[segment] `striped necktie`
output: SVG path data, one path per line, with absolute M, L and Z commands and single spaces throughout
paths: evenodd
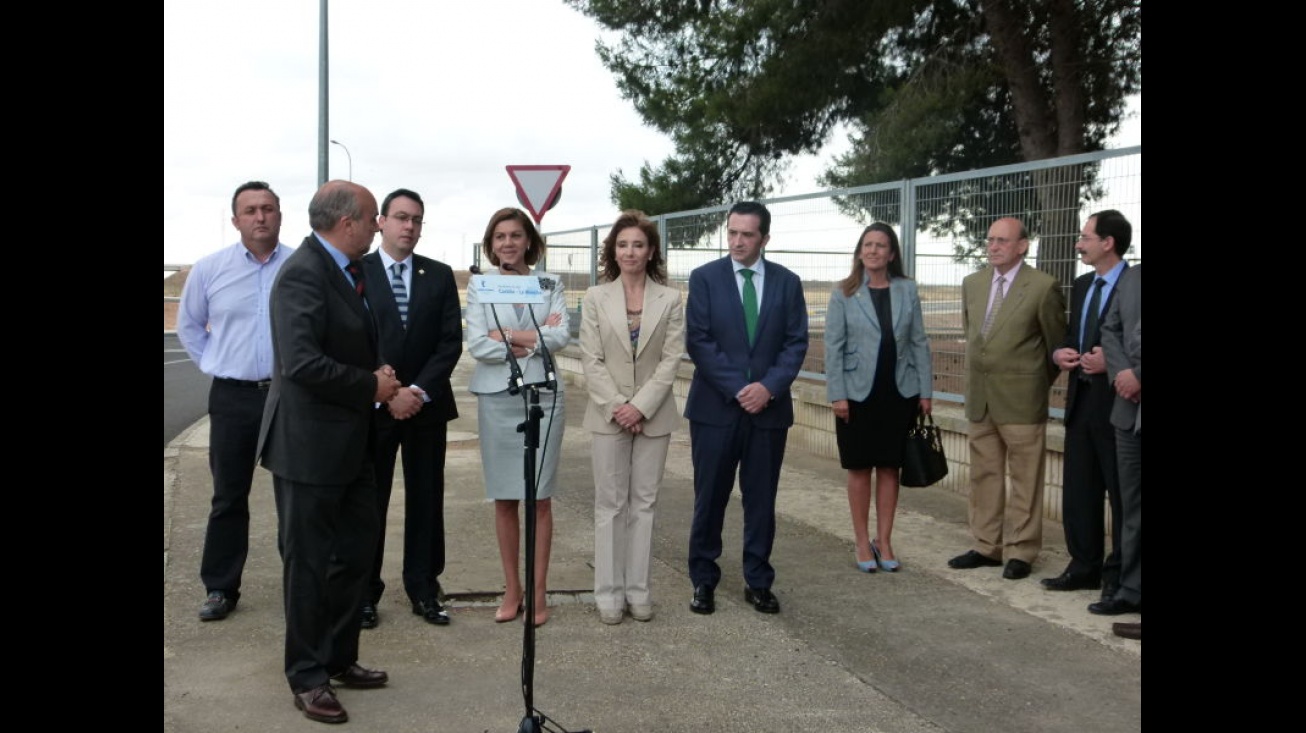
M 402 324 L 406 329 L 407 322 L 409 300 L 407 290 L 404 283 L 403 274 L 405 267 L 405 263 L 396 263 L 391 266 L 392 274 L 391 282 L 394 296 Z
M 981 331 L 981 335 L 987 335 L 1001 306 L 1004 299 L 1004 292 L 1003 288 L 1005 281 L 1005 277 L 1000 276 L 996 282 L 996 290 L 993 295 L 991 305 L 982 324 Z

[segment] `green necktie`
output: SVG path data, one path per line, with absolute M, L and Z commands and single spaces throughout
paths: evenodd
M 752 269 L 745 268 L 740 271 L 745 279 L 743 290 L 743 303 L 747 333 L 750 345 L 754 344 L 758 315 L 758 308 L 757 293 L 752 278 L 755 273 Z

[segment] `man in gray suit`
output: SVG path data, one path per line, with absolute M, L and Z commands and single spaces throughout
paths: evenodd
M 377 490 L 370 453 L 375 439 L 374 404 L 390 401 L 401 387 L 391 366 L 379 364 L 376 330 L 365 297 L 361 261 L 377 231 L 377 201 L 366 188 L 338 179 L 322 185 L 309 204 L 310 234 L 283 265 L 271 293 L 270 312 L 274 359 L 272 381 L 264 412 L 258 451 L 263 466 L 272 472 L 283 552 L 284 611 L 286 620 L 285 671 L 296 705 L 309 719 L 332 724 L 349 719 L 330 682 L 352 687 L 377 687 L 389 681 L 384 671 L 366 669 L 357 663 L 364 586 L 370 571 L 379 529 Z
M 1113 595 L 1090 605 L 1089 612 L 1102 615 L 1116 615 L 1141 611 L 1141 264 L 1128 268 L 1117 284 L 1117 294 L 1102 324 L 1101 334 L 1108 375 L 1115 388 L 1116 394 L 1110 421 L 1115 429 L 1118 473 L 1122 503 L 1121 574 L 1120 587 Z M 1118 635 L 1141 640 L 1141 623 L 1115 623 L 1114 630 Z

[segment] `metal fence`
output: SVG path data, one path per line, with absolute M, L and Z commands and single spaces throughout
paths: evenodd
M 984 265 L 984 242 L 989 224 L 1002 216 L 1020 217 L 1030 231 L 1031 245 L 1027 262 L 1060 277 L 1068 297 L 1072 278 L 1089 270 L 1074 254 L 1073 246 L 1085 219 L 1097 210 L 1119 209 L 1133 225 L 1133 244 L 1125 259 L 1141 262 L 1141 146 L 946 175 L 763 200 L 772 214 L 771 236 L 765 256 L 792 269 L 803 279 L 811 332 L 811 342 L 803 376 L 824 380 L 824 316 L 831 291 L 851 270 L 857 240 L 864 226 L 877 220 L 892 224 L 900 236 L 906 272 L 918 281 L 934 359 L 935 399 L 963 402 L 966 346 L 961 331 L 961 284 L 964 277 Z M 725 223 L 729 205 L 649 216 L 659 224 L 672 284 L 686 290 L 691 269 L 727 254 Z M 586 228 L 544 233 L 549 245 L 543 267 L 563 278 L 574 324 L 585 289 L 597 282 L 599 248 L 612 223 L 608 222 Z M 1064 401 L 1064 374 L 1052 388 L 1053 416 L 1059 417 Z
M 1072 278 L 1088 270 L 1074 254 L 1073 245 L 1085 219 L 1098 209 L 1120 209 L 1133 225 L 1133 245 L 1125 257 L 1131 262 L 1141 262 L 1141 146 L 1124 148 L 967 172 L 762 200 L 772 212 L 771 238 L 765 256 L 793 270 L 803 278 L 811 337 L 803 377 L 824 380 L 824 316 L 832 288 L 850 272 L 857 240 L 864 226 L 877 220 L 892 224 L 900 236 L 906 272 L 918 281 L 934 361 L 935 399 L 964 402 L 965 345 L 961 330 L 961 281 L 984 264 L 984 242 L 989 224 L 1003 216 L 1019 217 L 1032 234 L 1028 262 L 1060 277 L 1068 295 Z M 658 224 L 666 253 L 670 283 L 686 292 L 691 269 L 727 254 L 725 223 L 729 205 L 649 216 Z M 598 253 L 610 221 L 585 228 L 543 233 L 549 243 L 543 267 L 562 277 L 575 333 L 584 290 L 598 282 Z M 1052 388 L 1052 416 L 1061 418 L 1065 381 L 1064 374 Z M 182 265 L 164 264 L 164 272 L 182 269 Z M 476 245 L 472 258 L 480 264 L 480 248 Z M 165 296 L 165 304 L 179 299 Z

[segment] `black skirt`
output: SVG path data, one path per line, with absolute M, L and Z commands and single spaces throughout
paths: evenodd
M 847 470 L 861 470 L 877 467 L 901 467 L 906 434 L 915 421 L 919 406 L 919 396 L 903 398 L 896 388 L 882 389 L 877 385 L 865 401 L 849 400 L 849 423 L 836 418 L 836 437 L 841 467 Z

